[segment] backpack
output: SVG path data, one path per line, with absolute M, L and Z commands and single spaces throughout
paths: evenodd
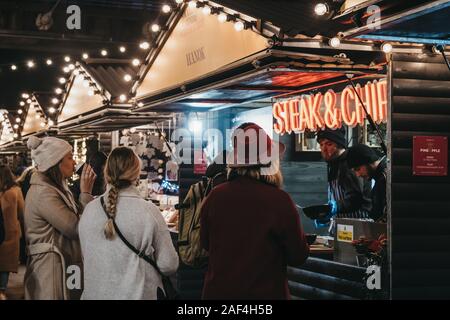
M 204 199 L 209 192 L 212 186 L 212 179 L 203 180 L 191 186 L 181 206 L 179 206 L 179 214 L 180 220 L 179 224 L 178 247 L 179 256 L 182 262 L 187 265 L 192 267 L 199 268 L 204 267 L 208 261 L 208 252 L 201 247 L 200 240 L 200 218 L 201 206 Z

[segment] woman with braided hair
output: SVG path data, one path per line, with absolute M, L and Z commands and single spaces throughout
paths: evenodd
M 126 240 L 143 255 L 151 257 L 156 263 L 160 271 L 167 275 L 174 273 L 178 267 L 178 256 L 173 245 L 168 228 L 158 208 L 152 203 L 141 198 L 137 185 L 140 172 L 140 160 L 132 150 L 126 147 L 118 147 L 113 150 L 107 160 L 104 173 L 107 189 L 104 194 L 87 205 L 83 213 L 79 226 L 79 232 L 84 264 L 84 289 L 82 299 L 118 299 L 123 300 L 127 299 L 140 300 L 157 299 L 158 288 L 163 288 L 161 277 L 155 268 L 128 247 L 118 234 L 117 229 Z

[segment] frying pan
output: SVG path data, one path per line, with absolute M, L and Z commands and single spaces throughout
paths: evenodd
M 315 205 L 304 207 L 302 207 L 298 205 L 295 205 L 299 208 L 302 209 L 305 215 L 309 218 L 314 220 L 317 219 L 322 219 L 326 217 L 329 213 L 331 208 L 330 209 L 330 205 L 326 204 L 322 204 L 324 205 Z

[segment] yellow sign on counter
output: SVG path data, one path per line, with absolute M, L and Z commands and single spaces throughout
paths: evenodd
M 353 240 L 353 226 L 351 225 L 344 225 L 338 224 L 337 227 L 337 241 L 346 242 L 347 242 L 351 243 Z

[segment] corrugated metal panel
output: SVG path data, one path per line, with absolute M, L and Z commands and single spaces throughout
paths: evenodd
M 450 200 L 449 196 L 450 184 L 450 177 L 412 176 L 413 136 L 425 135 L 450 137 L 450 73 L 441 57 L 394 55 L 391 69 L 392 89 L 392 124 L 391 128 L 392 146 L 391 160 L 392 170 L 391 206 L 392 270 L 392 298 L 397 299 L 450 299 L 450 284 L 448 275 L 450 271 Z

